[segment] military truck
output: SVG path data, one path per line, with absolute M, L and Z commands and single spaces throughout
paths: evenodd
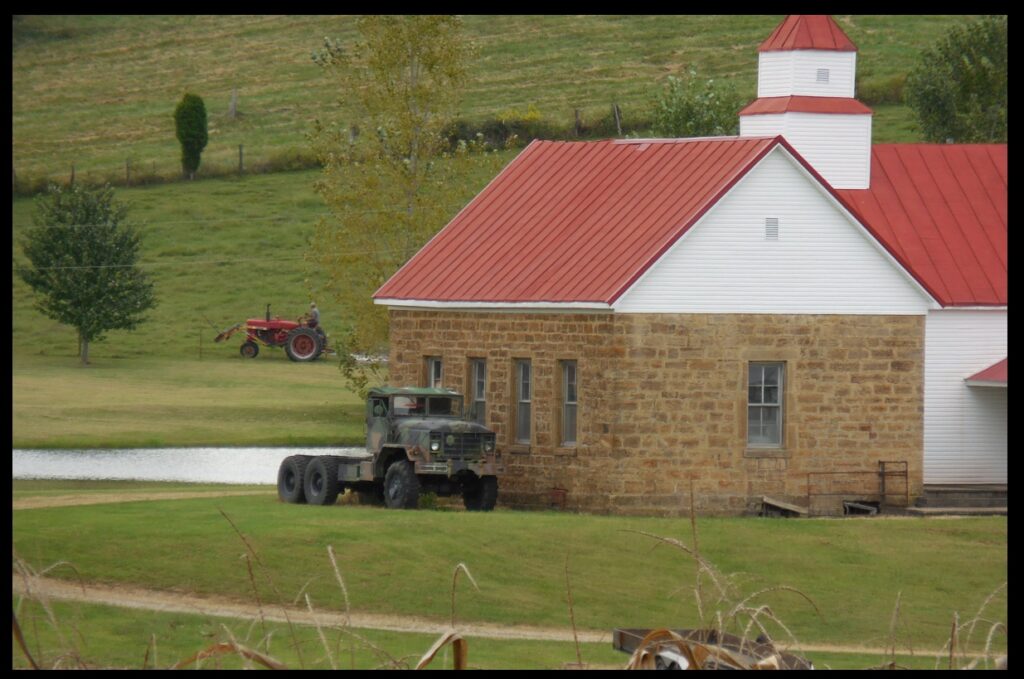
M 346 488 L 356 492 L 362 504 L 383 504 L 390 508 L 417 508 L 421 492 L 432 492 L 444 497 L 460 494 L 468 511 L 491 511 L 496 504 L 498 489 L 497 475 L 503 471 L 494 432 L 473 421 L 475 413 L 463 411 L 463 395 L 450 389 L 380 387 L 369 391 L 366 407 L 366 453 L 356 455 L 295 455 L 283 459 L 278 472 L 278 495 L 283 502 L 332 505 Z

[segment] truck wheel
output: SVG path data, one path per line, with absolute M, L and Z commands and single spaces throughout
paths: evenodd
M 394 509 L 402 508 L 415 509 L 418 505 L 420 486 L 419 480 L 415 474 L 411 463 L 405 460 L 400 460 L 391 464 L 385 475 L 385 502 L 388 507 Z
M 288 503 L 304 503 L 305 499 L 304 488 L 303 489 L 306 468 L 311 456 L 296 455 L 285 458 L 279 467 L 278 480 L 278 494 L 281 501 Z
M 247 341 L 240 346 L 240 355 L 246 358 L 255 358 L 259 352 L 259 346 L 255 343 L 251 341 Z
M 291 331 L 287 337 L 285 344 L 286 353 L 292 361 L 305 362 L 315 360 L 321 352 L 322 344 L 318 335 L 312 328 L 298 327 Z
M 466 488 L 463 493 L 464 507 L 470 511 L 489 511 L 493 510 L 496 504 L 498 489 L 497 477 L 493 476 L 485 476 L 480 478 L 477 482 Z
M 306 500 L 309 504 L 318 505 L 332 505 L 336 503 L 341 487 L 338 477 L 338 460 L 331 456 L 317 456 L 312 459 L 305 471 L 303 489 Z

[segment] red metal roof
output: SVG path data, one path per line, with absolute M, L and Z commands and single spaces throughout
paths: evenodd
M 628 140 L 589 142 L 534 141 L 418 253 L 375 293 L 374 298 L 458 302 L 585 302 L 612 303 L 754 164 L 782 139 L 719 137 L 702 139 Z
M 872 147 L 871 188 L 836 190 L 836 194 L 861 221 L 869 225 L 883 243 L 903 260 L 943 306 L 1002 306 L 1007 304 L 1007 144 L 877 144 Z
M 1008 368 L 1008 358 L 1004 358 L 1003 360 L 967 378 L 966 382 L 1001 384 L 1007 384 Z
M 780 23 L 769 37 L 759 48 L 759 52 L 774 51 L 809 50 L 857 51 L 856 47 L 831 17 L 827 15 L 789 15 Z
M 762 97 L 755 100 L 740 111 L 739 115 L 775 114 L 790 112 L 825 113 L 830 114 L 871 114 L 873 110 L 855 99 L 846 97 L 824 97 L 793 95 L 792 96 Z

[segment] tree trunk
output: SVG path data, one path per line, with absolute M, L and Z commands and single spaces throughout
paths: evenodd
M 88 365 L 89 363 L 88 357 L 89 343 L 87 339 L 83 338 L 81 339 L 80 352 L 82 365 Z

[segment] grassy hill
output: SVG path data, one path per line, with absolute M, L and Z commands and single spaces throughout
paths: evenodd
M 19 181 L 31 182 L 43 177 L 67 179 L 73 162 L 78 179 L 124 178 L 127 160 L 134 175 L 175 176 L 180 168 L 171 112 L 186 89 L 204 96 L 210 116 L 210 141 L 202 160 L 207 173 L 237 167 L 240 143 L 248 166 L 298 164 L 308 153 L 304 137 L 312 119 L 345 105 L 344 97 L 309 57 L 327 35 L 349 41 L 355 36 L 352 20 L 346 17 L 116 16 L 87 17 L 29 16 L 13 18 L 13 162 Z M 461 110 L 466 120 L 479 122 L 533 105 L 552 126 L 567 133 L 579 108 L 586 126 L 609 120 L 611 103 L 619 103 L 626 125 L 643 125 L 649 101 L 667 75 L 683 73 L 692 64 L 703 74 L 731 81 L 752 100 L 756 92 L 757 47 L 782 18 L 778 16 L 465 16 L 466 31 L 480 47 Z M 836 19 L 858 47 L 860 93 L 880 92 L 911 68 L 921 51 L 963 18 L 952 16 L 838 16 Z M 876 141 L 915 141 L 919 139 L 908 110 L 902 105 L 876 104 L 875 135 Z M 237 90 L 239 118 L 230 119 L 227 113 L 233 90 Z

